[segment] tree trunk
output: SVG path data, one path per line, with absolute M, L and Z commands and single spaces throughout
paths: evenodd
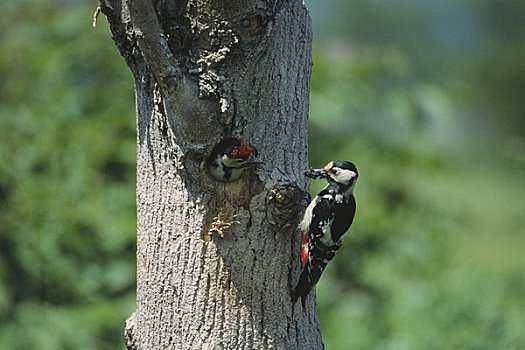
M 299 240 L 296 226 L 305 205 L 306 180 L 301 172 L 307 168 L 307 123 L 311 53 L 311 33 L 310 20 L 304 4 L 298 0 L 126 0 L 101 0 L 100 8 L 109 20 L 114 40 L 135 77 L 138 134 L 137 195 L 138 219 L 137 258 L 137 306 L 126 326 L 128 349 L 323 349 L 313 293 L 304 309 L 300 303 L 292 305 L 289 293 L 299 274 Z M 255 171 L 247 171 L 238 182 L 219 183 L 208 175 L 204 162 L 212 148 L 225 137 L 240 137 L 256 147 L 265 166 Z

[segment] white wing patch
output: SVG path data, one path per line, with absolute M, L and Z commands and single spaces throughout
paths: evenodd
M 331 234 L 331 230 L 330 229 L 332 224 L 334 220 L 330 219 L 325 221 L 320 222 L 320 229 L 322 230 L 323 234 L 321 238 L 320 239 L 323 244 L 329 246 L 331 246 L 335 244 L 332 240 Z
M 325 194 L 320 198 L 325 199 L 329 201 L 332 201 L 334 198 L 333 194 L 331 193 L 333 192 L 330 192 Z

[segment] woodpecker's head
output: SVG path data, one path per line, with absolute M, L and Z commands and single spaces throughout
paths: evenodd
M 228 182 L 237 180 L 241 175 L 244 169 L 252 167 L 259 167 L 263 162 L 257 158 L 257 152 L 254 147 L 245 141 L 235 138 L 227 138 L 216 145 L 209 157 L 207 162 L 209 170 L 212 176 L 218 180 Z
M 336 160 L 328 163 L 324 168 L 320 169 L 311 169 L 305 173 L 306 176 L 312 178 L 324 178 L 330 183 L 341 185 L 347 187 L 353 187 L 357 180 L 358 176 L 358 172 L 356 166 L 352 162 L 346 161 Z

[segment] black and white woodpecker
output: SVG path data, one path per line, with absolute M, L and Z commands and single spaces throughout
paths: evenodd
M 314 198 L 308 206 L 299 227 L 301 232 L 301 258 L 302 268 L 299 282 L 292 292 L 292 300 L 294 304 L 300 297 L 304 307 L 306 298 L 312 288 L 317 284 L 326 265 L 332 260 L 342 244 L 342 238 L 353 222 L 356 208 L 356 204 L 353 192 L 358 176 L 357 168 L 352 162 L 339 160 L 330 162 L 322 169 L 311 169 L 304 174 L 310 178 L 325 178 L 329 184 Z
M 252 167 L 258 167 L 264 163 L 257 158 L 257 153 L 254 147 L 245 141 L 237 138 L 228 138 L 221 141 L 215 146 L 207 160 L 207 166 L 210 173 L 215 179 L 224 182 L 230 182 L 238 180 L 245 169 Z

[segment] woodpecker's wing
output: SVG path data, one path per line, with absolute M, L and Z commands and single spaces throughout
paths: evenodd
M 355 199 L 352 194 L 345 203 L 335 204 L 335 218 L 331 228 L 332 239 L 336 242 L 340 240 L 341 238 L 350 227 L 353 221 L 355 215 L 356 209 L 356 204 Z
M 336 212 L 334 197 L 327 192 L 322 192 L 314 199 L 315 204 L 311 209 L 311 218 L 310 225 L 306 228 L 308 232 L 302 232 L 302 248 L 301 255 L 303 267 L 299 281 L 294 291 L 292 300 L 294 302 L 300 297 L 304 306 L 306 297 L 309 293 L 311 289 L 318 281 L 327 263 L 333 258 L 340 247 L 341 243 L 332 241 L 331 226 L 334 221 Z M 307 244 L 307 253 L 305 250 Z
M 312 211 L 312 217 L 311 224 L 309 228 L 309 233 L 310 241 L 314 241 L 317 240 L 327 245 L 332 245 L 331 227 L 336 217 L 336 205 L 334 196 L 330 193 L 323 193 L 323 190 L 318 196 L 318 200 Z
M 314 209 L 313 212 L 312 224 L 310 230 L 308 246 L 309 251 L 307 264 L 304 270 L 308 270 L 310 288 L 314 286 L 319 280 L 324 269 L 329 261 L 331 261 L 341 246 L 341 242 L 334 240 L 333 233 L 333 225 L 336 220 L 336 204 L 333 197 L 328 194 L 320 197 L 321 199 Z

